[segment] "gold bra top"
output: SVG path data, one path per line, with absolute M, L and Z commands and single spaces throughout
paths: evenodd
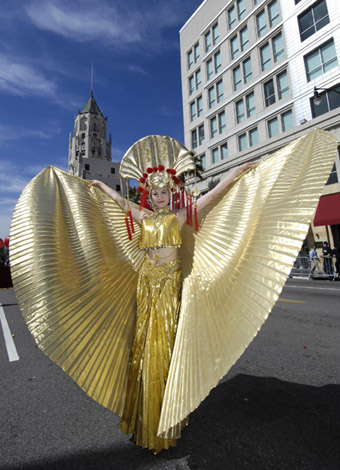
M 167 208 L 157 209 L 149 218 L 142 220 L 141 229 L 140 248 L 145 250 L 169 247 L 181 247 L 182 242 L 178 220 L 176 216 L 168 206 Z

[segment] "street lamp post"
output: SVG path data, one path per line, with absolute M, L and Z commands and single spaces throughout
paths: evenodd
M 335 90 L 337 89 L 332 89 L 320 87 L 314 87 L 314 90 L 313 101 L 316 106 L 319 106 L 321 102 L 321 97 L 318 91 L 320 90 L 325 91 L 331 91 L 336 93 L 340 95 L 340 91 Z

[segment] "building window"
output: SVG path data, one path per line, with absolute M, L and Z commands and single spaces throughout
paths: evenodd
M 228 22 L 229 28 L 230 30 L 234 28 L 236 24 L 236 11 L 234 6 L 232 6 L 228 11 Z
M 213 138 L 217 136 L 217 120 L 216 116 L 210 120 L 210 124 L 211 138 Z
M 247 137 L 246 133 L 244 133 L 238 136 L 238 143 L 239 151 L 243 151 L 243 150 L 247 149 L 248 145 L 247 144 Z
M 270 28 L 274 26 L 279 22 L 280 18 L 279 10 L 277 0 L 274 0 L 274 1 L 268 4 L 268 12 Z
M 190 78 L 189 76 L 189 93 L 191 96 L 195 90 L 194 82 L 194 78 L 193 74 Z
M 268 28 L 268 23 L 270 28 L 274 27 L 278 23 L 280 19 L 280 15 L 277 1 L 275 0 L 268 4 L 266 9 L 263 9 L 256 17 L 257 33 L 259 38 L 267 32 Z
M 219 36 L 218 23 L 216 23 L 212 28 L 213 43 L 214 45 L 218 42 Z
M 119 192 L 120 192 L 121 188 L 120 189 L 120 184 L 116 184 L 116 191 Z
M 216 83 L 216 87 L 217 101 L 218 103 L 222 101 L 224 96 L 223 89 L 223 81 L 221 80 Z
M 225 113 L 224 111 L 220 113 L 219 113 L 218 117 L 219 129 L 219 133 L 222 134 L 226 129 L 226 122 Z
M 195 73 L 195 78 L 196 90 L 198 90 L 200 88 L 201 84 L 201 71 L 199 68 Z
M 214 164 L 218 162 L 219 158 L 219 150 L 218 148 L 214 148 L 212 151 L 212 163 Z
M 213 76 L 213 60 L 211 59 L 210 58 L 207 62 L 207 80 L 210 80 Z
M 233 77 L 234 89 L 235 91 L 240 88 L 241 88 L 242 84 L 241 66 L 237 66 L 234 70 L 233 68 Z
M 193 59 L 194 57 L 193 52 L 194 51 L 190 50 L 187 55 L 188 65 L 188 67 L 189 71 L 192 67 L 194 63 L 194 59 Z
M 267 69 L 272 65 L 272 61 L 275 63 L 284 57 L 285 54 L 282 33 L 280 33 L 271 39 L 271 49 L 270 47 L 270 43 L 268 42 L 260 48 L 261 66 L 263 72 Z
M 256 112 L 255 101 L 255 97 L 254 92 L 252 92 L 245 96 L 245 102 L 243 98 L 236 102 L 236 119 L 237 123 L 241 123 L 246 117 L 248 118 L 255 114 Z
M 205 35 L 205 47 L 206 53 L 209 52 L 212 46 L 211 33 L 211 31 L 208 31 Z
M 298 17 L 298 21 L 300 33 L 301 41 L 303 41 L 309 37 L 329 23 L 329 17 L 327 7 L 326 0 L 321 0 L 308 9 L 300 15 Z
M 218 23 L 216 23 L 210 30 L 205 33 L 205 50 L 207 54 L 211 49 L 214 44 L 218 43 L 219 37 Z
M 110 167 L 112 168 L 109 170 L 111 170 L 111 174 L 115 174 L 115 168 Z
M 219 103 L 223 98 L 223 84 L 222 80 L 220 80 L 214 85 L 208 89 L 208 94 L 209 108 L 212 108 L 216 103 L 216 95 L 217 97 L 217 103 Z
M 331 40 L 322 45 L 308 54 L 304 57 L 307 81 L 315 80 L 314 79 L 331 69 L 337 66 L 338 63 L 333 38 Z
M 231 56 L 232 60 L 236 58 L 239 54 L 239 46 L 238 35 L 236 34 L 230 41 L 231 52 Z
M 254 146 L 258 144 L 258 131 L 257 127 L 252 129 L 249 132 L 249 145 L 250 147 Z
M 336 85 L 336 86 L 319 94 L 321 101 L 319 105 L 315 105 L 313 97 L 310 101 L 312 113 L 313 118 L 317 117 L 334 109 L 340 107 L 340 85 Z
M 196 103 L 195 101 L 190 104 L 190 115 L 191 121 L 194 121 L 196 118 Z
M 89 164 L 85 164 L 85 170 L 89 171 L 90 169 L 90 165 Z
M 215 73 L 217 74 L 221 70 L 222 66 L 221 59 L 221 54 L 219 50 L 214 56 Z
M 293 120 L 293 114 L 291 110 L 289 110 L 281 115 L 281 119 L 282 129 L 283 132 L 287 131 L 293 128 L 294 123 Z
M 289 87 L 287 71 L 283 71 L 277 75 L 275 82 L 273 78 L 264 83 L 264 87 L 265 105 L 267 107 L 271 105 L 277 101 L 289 96 Z
M 236 102 L 236 117 L 237 123 L 241 123 L 245 118 L 244 105 L 243 99 L 242 99 Z
M 193 131 L 192 129 L 191 135 L 192 147 L 193 149 L 197 147 L 197 131 L 195 128 Z
M 255 97 L 254 92 L 252 92 L 246 96 L 246 102 L 247 118 L 251 117 L 252 116 L 256 113 L 255 101 Z
M 240 36 L 241 50 L 243 51 L 247 49 L 249 45 L 249 40 L 248 29 L 246 25 L 240 32 Z
M 263 72 L 271 66 L 271 55 L 269 43 L 266 43 L 265 45 L 260 48 L 261 66 Z
M 85 133 L 82 133 L 81 136 L 82 139 L 86 138 L 85 137 Z
M 204 125 L 200 125 L 202 126 L 199 126 L 198 130 L 199 138 L 199 145 L 202 145 L 203 144 L 205 140 L 205 136 Z
M 273 50 L 274 62 L 276 62 L 283 58 L 285 54 L 284 47 L 283 38 L 282 33 L 279 33 L 279 34 L 272 38 L 272 46 Z
M 243 69 L 244 79 L 244 83 L 248 83 L 252 78 L 252 70 L 251 63 L 251 59 L 250 57 L 244 61 L 243 62 Z
M 209 104 L 209 108 L 212 108 L 215 104 L 215 86 L 212 86 L 208 91 Z
M 190 103 L 190 115 L 191 121 L 194 121 L 196 119 L 196 115 L 198 117 L 202 115 L 203 111 L 203 103 L 202 96 L 199 96 L 196 100 Z
M 274 82 L 272 78 L 271 80 L 270 80 L 264 84 L 265 104 L 266 108 L 267 107 L 275 103 L 276 100 L 275 95 L 274 86 Z
M 249 56 L 249 58 L 242 62 L 243 80 L 244 83 L 248 83 L 252 78 L 251 58 Z M 233 77 L 234 89 L 235 91 L 240 88 L 241 88 L 242 84 L 242 79 L 241 66 L 239 65 L 233 69 Z
M 221 159 L 223 160 L 228 158 L 228 147 L 226 142 L 225 144 L 221 145 L 220 149 L 221 155 Z
M 237 0 L 237 7 L 238 19 L 240 20 L 244 18 L 246 14 L 245 0 Z
M 267 31 L 267 22 L 265 10 L 262 10 L 256 17 L 257 31 L 258 37 L 260 37 L 264 35 Z
M 280 115 L 268 120 L 267 125 L 269 138 L 274 137 L 280 134 L 280 132 L 285 132 L 292 129 L 294 126 L 294 122 L 292 110 L 288 110 Z
M 199 44 L 197 43 L 194 47 L 194 58 L 196 64 L 199 61 L 200 57 L 200 53 Z
M 239 54 L 241 48 L 241 51 L 244 51 L 249 46 L 249 42 L 248 29 L 246 25 L 245 27 L 230 40 L 231 55 L 232 59 L 236 58 Z M 239 46 L 240 43 L 240 48 Z
M 276 117 L 268 121 L 268 134 L 270 138 L 277 136 L 279 133 L 279 131 L 278 118 Z
M 202 96 L 199 96 L 197 99 L 197 116 L 200 117 L 203 113 L 203 101 Z
M 329 177 L 326 183 L 326 185 L 328 185 L 338 183 L 338 179 L 336 167 L 336 164 L 334 164 Z
M 280 100 L 284 98 L 289 95 L 289 90 L 288 75 L 286 71 L 283 72 L 277 75 L 277 85 L 279 101 Z

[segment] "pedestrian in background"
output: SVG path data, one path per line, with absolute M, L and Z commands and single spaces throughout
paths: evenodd
M 325 241 L 322 248 L 323 268 L 323 269 L 326 274 L 330 276 L 329 278 L 330 280 L 334 280 L 334 278 L 333 257 L 332 251 L 329 246 L 328 242 Z
M 321 274 L 321 271 L 319 263 L 320 260 L 316 250 L 315 244 L 310 252 L 310 256 L 311 272 L 310 276 L 311 278 L 316 268 L 318 270 L 318 274 Z

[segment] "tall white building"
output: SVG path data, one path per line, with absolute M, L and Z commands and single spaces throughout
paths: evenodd
M 340 11 L 337 0 L 205 0 L 181 29 L 181 67 L 185 145 L 200 156 L 204 170 L 199 187 L 203 193 L 233 167 L 245 161 L 259 159 L 273 152 L 315 127 L 331 131 L 340 143 Z M 322 208 L 318 208 L 313 229 L 315 240 L 328 239 L 332 245 L 340 242 L 340 164 L 339 157 L 324 191 Z M 315 90 L 320 96 L 321 102 L 318 106 L 314 99 Z
M 115 190 L 120 191 L 119 170 L 120 163 L 111 161 L 111 133 L 107 142 L 107 119 L 102 113 L 97 104 L 91 91 L 90 97 L 83 109 L 79 111 L 75 119 L 74 132 L 70 134 L 69 145 L 69 173 L 88 180 L 93 179 L 99 179 Z

